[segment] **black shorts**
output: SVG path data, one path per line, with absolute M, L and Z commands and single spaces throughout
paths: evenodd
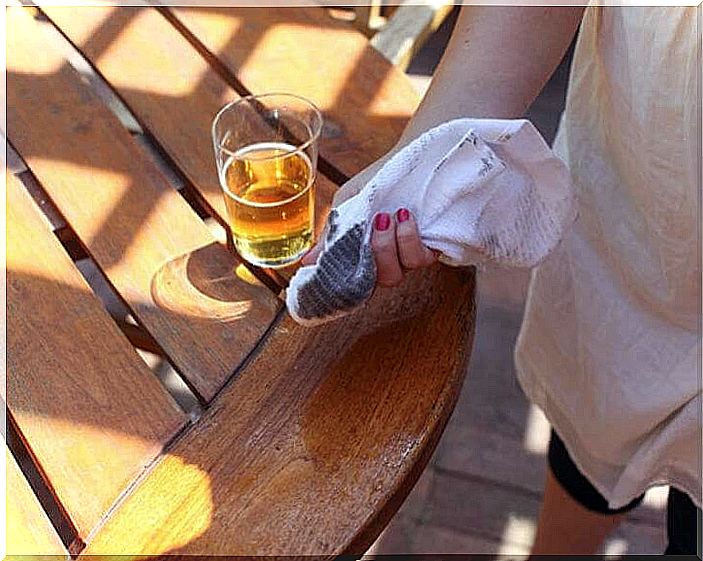
M 609 508 L 607 501 L 577 468 L 568 453 L 562 441 L 556 433 L 552 430 L 548 453 L 548 463 L 555 478 L 566 492 L 576 501 L 589 510 L 603 514 L 616 514 L 632 510 L 642 502 L 644 495 L 637 497 L 627 505 L 617 509 Z M 674 488 L 670 488 L 667 509 L 667 528 L 669 544 L 664 554 L 689 555 L 695 555 L 697 551 L 697 529 L 700 518 L 700 511 L 686 494 Z

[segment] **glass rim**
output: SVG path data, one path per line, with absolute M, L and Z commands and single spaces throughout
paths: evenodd
M 272 97 L 285 97 L 297 99 L 307 105 L 312 111 L 318 122 L 315 130 L 310 130 L 310 137 L 304 142 L 297 145 L 286 157 L 294 155 L 305 150 L 316 141 L 317 141 L 321 134 L 323 123 L 323 118 L 320 109 L 310 100 L 300 95 L 284 92 L 270 92 L 262 94 L 251 94 L 231 101 L 227 103 L 218 111 L 213 120 L 211 127 L 211 132 L 215 148 L 224 152 L 228 155 L 239 159 L 237 153 L 223 146 L 216 138 L 216 129 L 217 125 L 224 113 L 235 106 L 249 101 Z M 262 161 L 269 159 L 273 159 L 281 156 L 269 156 L 259 159 Z

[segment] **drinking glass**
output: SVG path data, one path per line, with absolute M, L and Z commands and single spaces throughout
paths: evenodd
M 300 259 L 310 248 L 313 242 L 314 210 L 314 189 L 318 152 L 318 140 L 322 126 L 321 112 L 309 101 L 296 95 L 272 93 L 245 97 L 227 104 L 217 114 L 211 127 L 218 175 L 223 192 L 235 248 L 246 261 L 258 266 L 274 268 L 284 267 Z

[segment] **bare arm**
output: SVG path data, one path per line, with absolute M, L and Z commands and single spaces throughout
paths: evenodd
M 573 38 L 583 15 L 584 7 L 531 7 L 463 6 L 450 41 L 437 69 L 429 89 L 417 111 L 410 121 L 400 141 L 401 145 L 441 122 L 460 117 L 515 118 L 521 116 L 539 93 L 560 62 Z
M 453 34 L 421 104 L 409 122 L 395 147 L 348 182 L 339 190 L 334 199 L 335 206 L 356 194 L 385 161 L 403 146 L 427 130 L 443 122 L 460 117 L 516 118 L 521 116 L 535 98 L 560 62 L 575 34 L 583 14 L 584 7 L 532 7 L 462 6 Z
M 584 7 L 525 7 L 463 6 L 451 38 L 427 93 L 394 148 L 345 184 L 337 193 L 334 200 L 335 207 L 357 193 L 385 162 L 404 145 L 435 125 L 458 117 L 516 118 L 521 116 L 538 94 L 561 60 L 575 34 L 583 14 Z M 435 258 L 421 243 L 413 217 L 404 210 L 395 216 L 385 215 L 375 222 L 372 243 L 378 269 L 378 281 L 380 285 L 392 286 L 402 282 L 403 270 L 428 266 Z M 302 261 L 306 264 L 314 262 L 319 252 L 319 246 Z

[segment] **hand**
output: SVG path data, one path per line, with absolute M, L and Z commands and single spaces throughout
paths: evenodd
M 405 271 L 426 267 L 433 264 L 436 260 L 435 254 L 421 242 L 414 217 L 407 209 L 401 208 L 392 216 L 387 213 L 379 213 L 374 218 L 372 238 L 372 246 L 377 268 L 377 282 L 378 286 L 391 287 L 399 285 L 403 280 Z
M 385 287 L 391 287 L 399 285 L 403 280 L 405 271 L 429 266 L 437 261 L 435 254 L 421 242 L 414 216 L 406 209 L 399 209 L 393 217 L 387 213 L 380 213 L 375 216 L 373 224 L 372 245 L 377 268 L 377 285 Z M 309 265 L 315 263 L 323 245 L 317 244 L 302 260 L 303 265 Z

